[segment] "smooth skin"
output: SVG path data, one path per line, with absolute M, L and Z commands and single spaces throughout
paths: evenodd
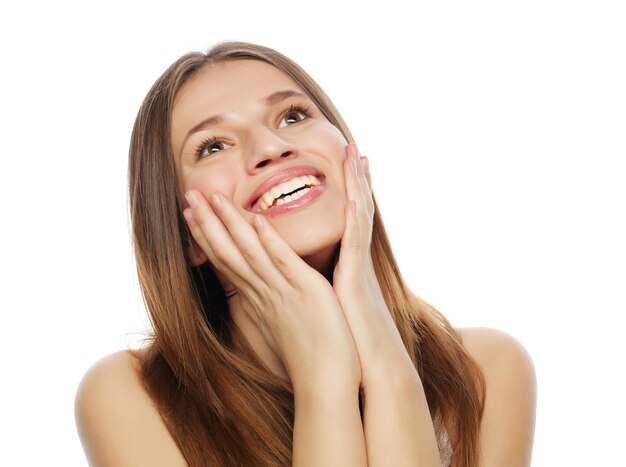
M 138 362 L 129 351 L 118 351 L 96 362 L 85 375 L 77 391 L 75 404 L 76 422 L 85 453 L 90 465 L 94 467 L 184 467 L 188 465 L 167 429 L 156 407 L 146 392 L 139 378 Z M 464 346 L 479 363 L 486 377 L 488 394 L 480 433 L 481 459 L 479 467 L 500 467 L 504 465 L 514 467 L 530 466 L 534 431 L 536 400 L 536 389 L 534 368 L 528 354 L 518 341 L 503 332 L 487 328 L 457 328 L 463 338 Z
M 199 114 L 184 103 L 206 98 L 197 108 L 225 108 L 235 117 L 228 131 L 231 143 L 197 166 L 182 148 L 177 169 L 190 206 L 184 213 L 198 247 L 191 256 L 199 262 L 210 258 L 220 276 L 238 288 L 237 302 L 233 304 L 240 320 L 247 320 L 249 333 L 257 329 L 254 343 L 278 377 L 288 378 L 294 388 L 296 411 L 294 434 L 294 465 L 357 466 L 440 466 L 438 450 L 421 382 L 410 360 L 384 302 L 369 253 L 373 213 L 369 165 L 353 144 L 347 145 L 316 108 L 309 117 L 284 126 L 274 122 L 275 108 L 251 107 L 251 95 L 242 100 L 228 90 L 251 89 L 255 97 L 266 96 L 268 91 L 298 86 L 279 71 L 262 62 L 236 63 L 210 69 L 182 93 L 174 119 L 174 137 L 197 120 Z M 119 352 L 98 362 L 85 376 L 76 397 L 77 424 L 89 462 L 96 466 L 166 466 L 187 465 L 138 379 L 136 363 L 129 352 Z M 524 466 L 530 464 L 535 412 L 535 377 L 531 360 L 521 345 L 509 335 L 483 328 L 459 330 L 466 348 L 484 370 L 487 386 L 487 398 L 480 436 L 481 466 Z M 240 206 L 261 174 L 303 160 L 326 168 L 329 206 L 342 212 L 314 209 L 314 203 L 300 211 L 333 218 L 332 229 L 340 225 L 339 238 L 334 230 L 318 232 L 320 256 L 299 241 L 298 230 L 281 220 L 260 219 Z M 220 192 L 204 184 L 203 168 L 220 165 L 233 177 L 224 181 Z M 341 241 L 339 259 L 331 269 L 332 286 L 320 264 L 327 264 L 331 250 L 320 248 L 334 240 Z M 364 395 L 364 420 L 359 419 L 358 392 Z M 212 96 L 202 79 L 221 91 L 219 96 Z M 245 172 L 237 173 L 237 161 L 243 161 Z M 340 157 L 336 148 L 346 151 Z
M 186 194 L 191 208 L 184 212 L 193 236 L 221 275 L 237 288 L 245 313 L 256 322 L 266 341 L 284 364 L 294 389 L 296 414 L 294 427 L 293 466 L 367 466 L 366 449 L 358 406 L 358 390 L 361 379 L 361 366 L 354 341 L 337 295 L 325 277 L 299 257 L 265 217 L 258 215 L 254 216 L 255 231 L 226 197 L 215 193 L 210 196 L 210 206 L 196 190 Z
M 186 214 L 193 236 L 220 272 L 234 285 L 252 309 L 253 317 L 263 331 L 267 330 L 266 340 L 285 363 L 296 398 L 296 419 L 294 431 L 294 465 L 386 465 L 395 459 L 399 465 L 439 465 L 439 455 L 434 430 L 421 384 L 384 301 L 369 254 L 374 210 L 370 185 L 356 146 L 347 146 L 347 157 L 343 164 L 348 200 L 345 211 L 345 230 L 331 286 L 324 276 L 308 265 L 298 256 L 262 216 L 255 215 L 256 234 L 226 197 L 214 194 L 210 195 L 210 207 L 193 191 L 187 194 L 193 216 Z M 303 417 L 297 408 L 318 404 L 325 408 L 330 402 L 325 395 L 333 393 L 352 404 L 352 409 L 346 419 L 351 421 L 352 432 L 337 424 L 338 416 L 326 419 L 335 421 L 331 430 L 324 423 L 312 424 L 310 417 Z M 418 394 L 417 410 L 386 411 L 376 393 L 396 385 L 399 390 L 408 386 Z M 366 416 L 365 433 L 361 430 L 358 409 L 358 389 L 363 390 Z M 399 427 L 397 435 L 407 437 L 407 443 L 388 442 L 394 433 L 389 427 Z M 405 417 L 407 427 L 397 423 L 399 417 Z M 383 439 L 376 435 L 386 425 Z M 228 230 L 220 232 L 220 220 Z M 320 414 L 320 410 L 311 410 L 311 415 Z M 369 405 L 379 410 L 368 411 Z M 324 394 L 324 401 L 315 399 Z

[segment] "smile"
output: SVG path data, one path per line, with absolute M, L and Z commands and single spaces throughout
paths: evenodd
M 326 177 L 315 167 L 308 165 L 298 165 L 284 168 L 268 175 L 257 187 L 250 196 L 245 205 L 247 210 L 265 215 L 271 215 L 295 209 L 317 198 L 326 188 Z
M 264 210 L 260 210 L 260 206 L 257 205 L 257 212 L 265 216 L 270 217 L 278 216 L 285 213 L 292 212 L 310 204 L 318 198 L 326 189 L 326 185 L 322 180 L 319 185 L 304 188 L 299 190 L 295 195 L 291 195 L 276 199 L 273 204 Z
M 258 205 L 259 211 L 264 211 L 274 206 L 279 206 L 296 200 L 302 197 L 312 188 L 321 184 L 320 180 L 315 175 L 307 175 L 303 176 L 295 177 L 272 188 L 261 196 L 258 201 Z

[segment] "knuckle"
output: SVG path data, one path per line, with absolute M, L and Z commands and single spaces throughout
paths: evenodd
M 215 258 L 219 263 L 224 264 L 225 264 L 227 257 L 224 253 L 222 249 L 218 248 L 217 249 L 213 249 L 213 254 Z
M 272 302 L 272 296 L 274 295 L 274 291 L 266 283 L 262 283 L 256 292 L 257 298 L 261 304 L 267 305 Z
M 287 263 L 284 258 L 280 256 L 276 256 L 272 255 L 271 258 L 275 266 L 281 270 L 283 270 L 287 268 Z
M 246 249 L 242 249 L 241 252 L 242 256 L 244 260 L 247 264 L 252 265 L 256 264 L 258 261 L 257 257 L 250 250 Z

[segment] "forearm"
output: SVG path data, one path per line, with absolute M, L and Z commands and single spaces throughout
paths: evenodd
M 334 467 L 367 467 L 367 460 L 362 422 L 359 409 L 358 394 L 358 386 L 353 389 L 348 387 L 337 390 L 322 390 L 317 388 L 295 391 L 295 416 L 293 440 L 293 467 Z
M 364 429 L 369 467 L 440 467 L 439 452 L 432 421 L 421 381 L 415 370 L 405 372 L 390 368 L 387 374 L 370 383 L 363 391 L 364 407 Z

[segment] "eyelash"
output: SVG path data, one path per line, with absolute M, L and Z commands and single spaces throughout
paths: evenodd
M 223 138 L 217 136 L 213 136 L 205 139 L 198 145 L 195 151 L 195 155 L 196 159 L 200 159 L 204 158 L 203 154 L 205 150 L 212 145 L 217 143 L 221 143 L 225 142 Z M 301 121 L 306 119 L 310 117 L 311 106 L 304 106 L 297 104 L 292 104 L 289 108 L 285 110 L 281 116 L 281 120 L 293 112 L 298 112 L 304 115 Z

